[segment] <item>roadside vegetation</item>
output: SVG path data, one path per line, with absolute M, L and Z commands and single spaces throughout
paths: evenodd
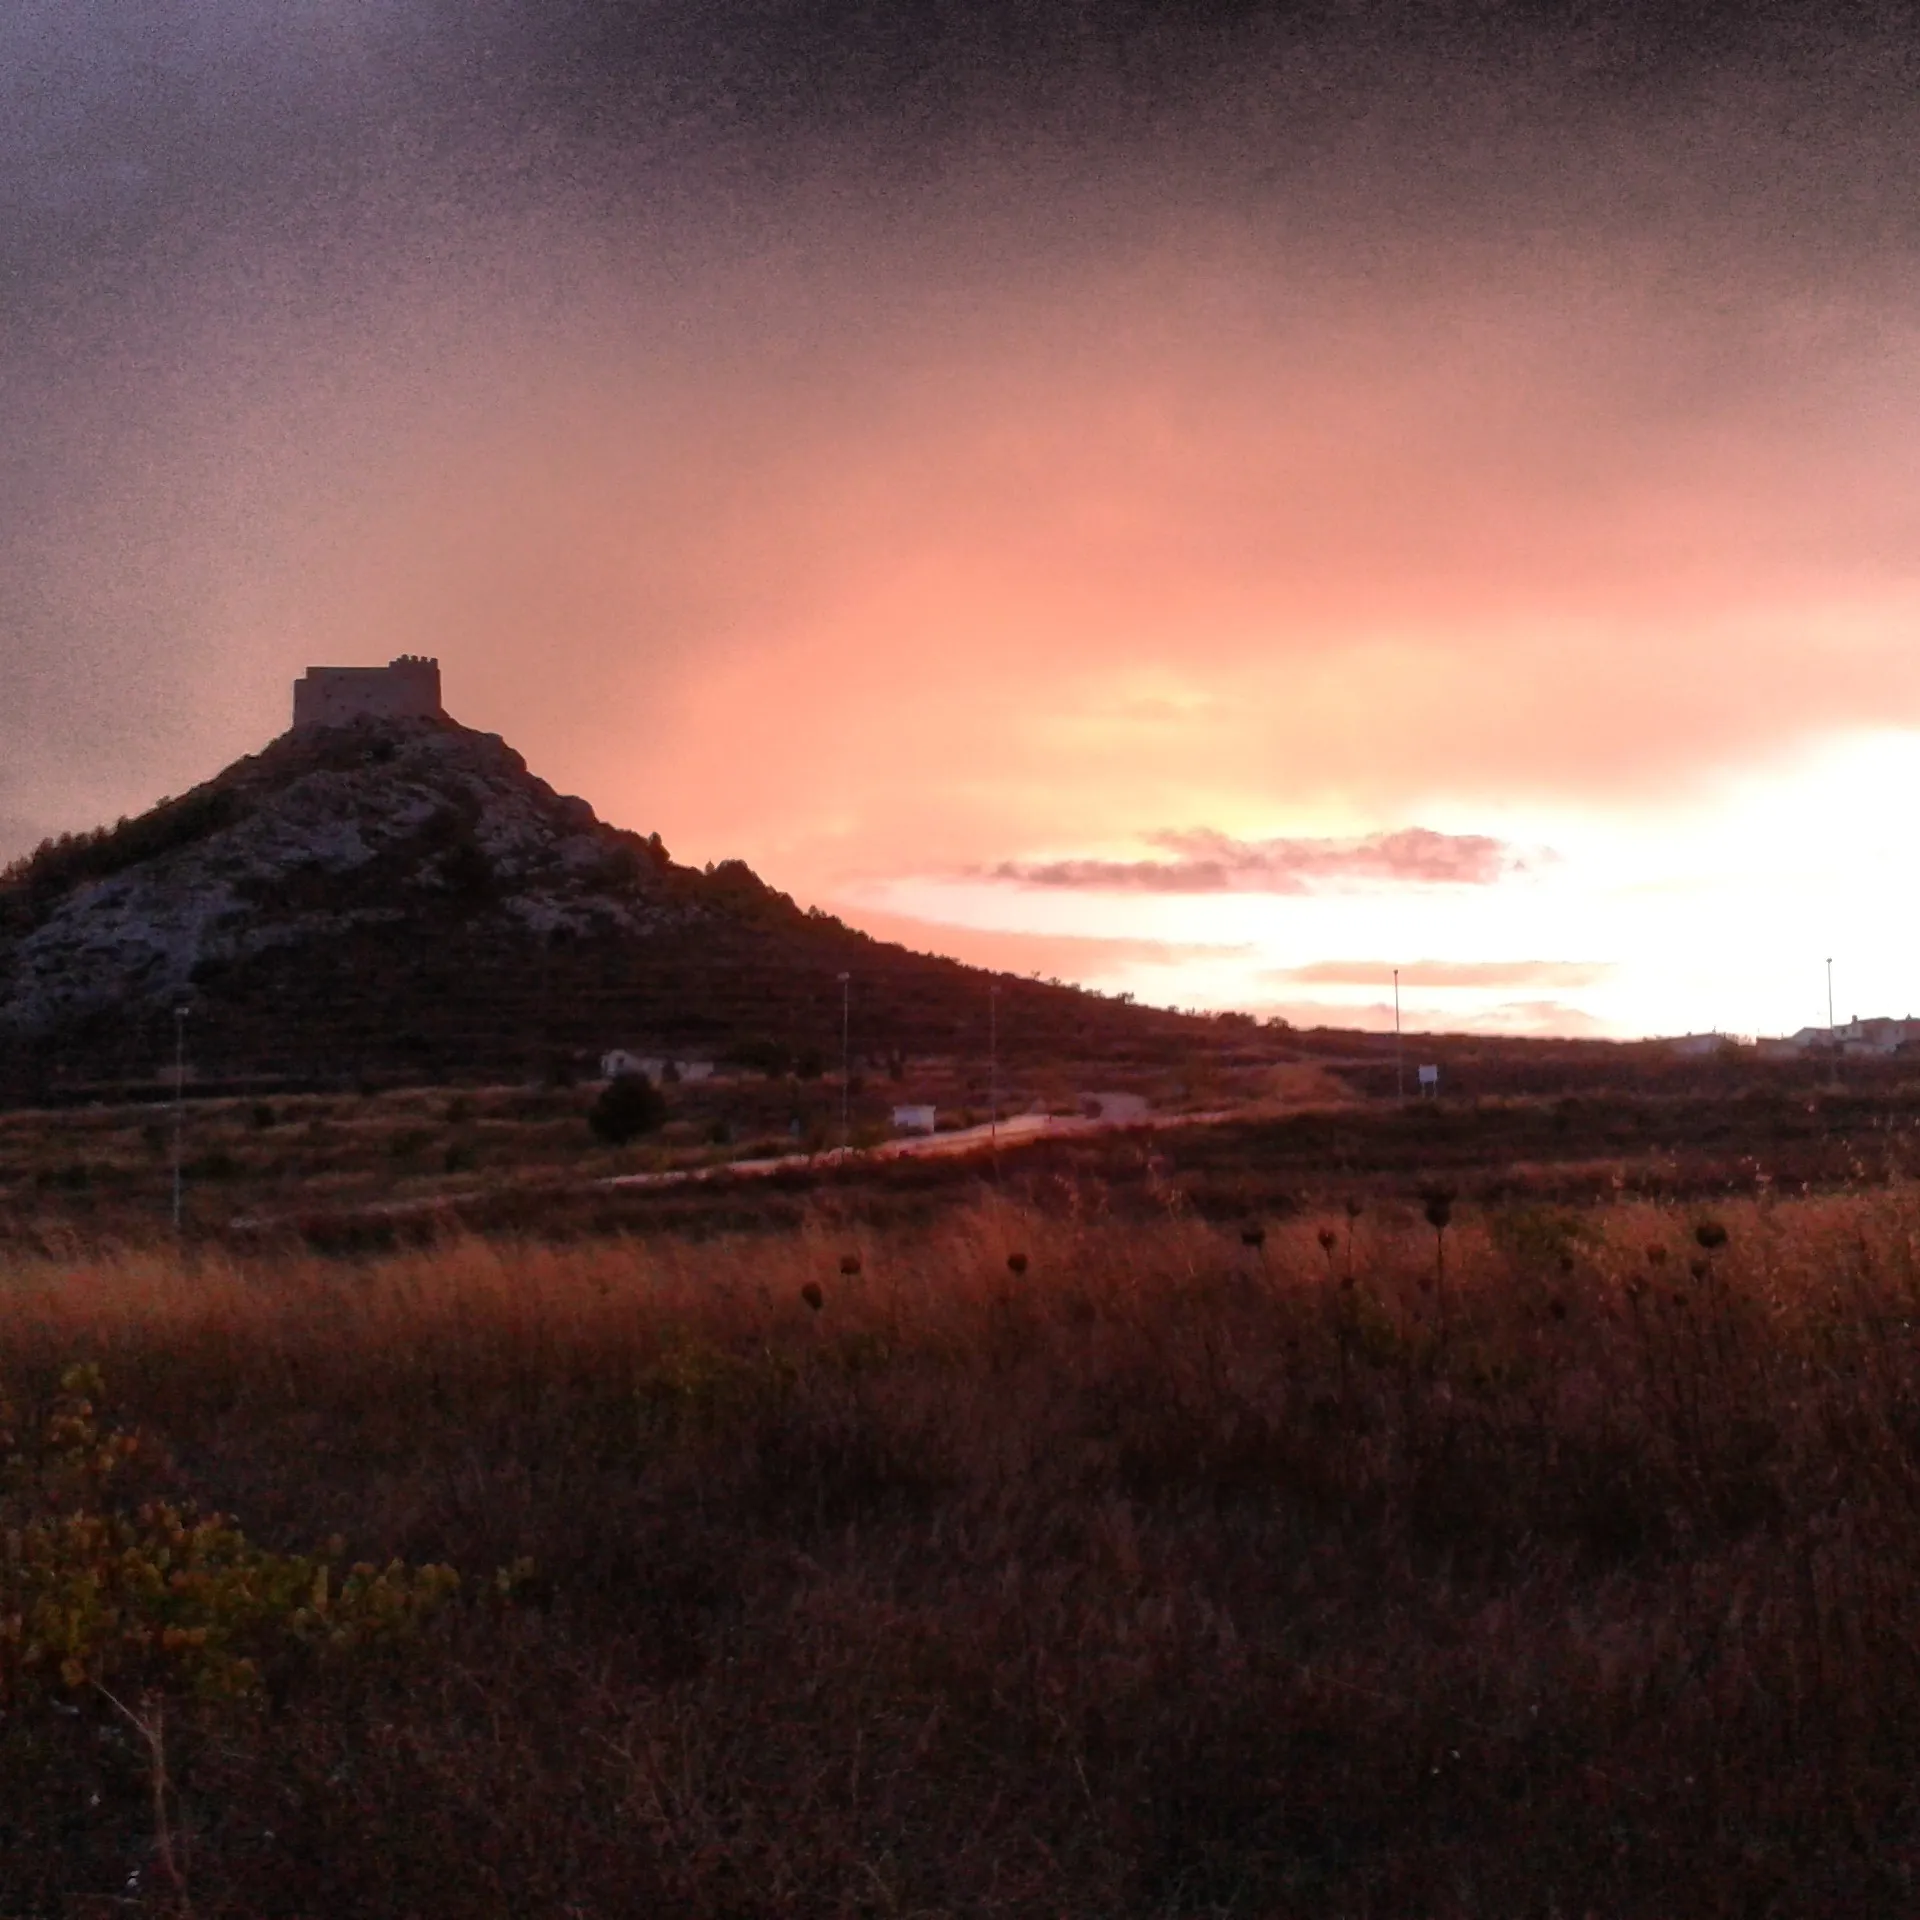
M 1127 1915 L 1911 1914 L 1920 1888 L 1920 1196 L 1909 1186 L 1698 1205 L 1482 1203 L 1439 1181 L 1209 1220 L 1149 1166 L 1154 1211 L 1115 1211 L 1108 1186 L 1060 1179 L 1042 1204 L 979 1196 L 897 1229 L 864 1224 L 828 1193 L 785 1235 L 460 1239 L 353 1259 L 151 1246 L 8 1256 L 0 1272 L 0 1367 L 20 1455 L 49 1416 L 82 1452 L 128 1439 L 127 1490 L 89 1493 L 103 1526 L 138 1527 L 141 1509 L 219 1513 L 283 1611 L 215 1611 L 260 1684 L 124 1668 L 126 1714 L 0 1634 L 0 1912 L 34 1914 Z M 317 1647 L 310 1600 L 322 1565 L 390 1572 L 385 1629 L 339 1656 Z M 137 1721 L 164 1705 L 164 1768 Z
M 816 1194 L 875 1225 L 924 1218 L 973 1191 L 990 1156 L 908 1164 L 863 1161 L 860 1151 L 890 1138 L 894 1103 L 934 1104 L 943 1131 L 983 1124 L 991 1111 L 986 1070 L 963 1058 L 857 1063 L 846 1105 L 852 1158 L 842 1163 L 839 1077 L 739 1071 L 644 1092 L 591 1085 L 452 1087 L 187 1099 L 185 1106 L 135 1102 L 0 1112 L 0 1248 L 57 1250 L 138 1239 L 170 1221 L 176 1120 L 183 1175 L 183 1224 L 192 1239 L 297 1229 L 334 1251 L 458 1224 L 556 1239 L 603 1232 L 711 1233 L 798 1225 Z M 1246 1213 L 1289 1216 L 1359 1194 L 1392 1198 L 1436 1177 L 1482 1205 L 1792 1195 L 1920 1176 L 1920 1087 L 1897 1062 L 1838 1087 L 1754 1078 L 1722 1088 L 1624 1086 L 1556 1095 L 1514 1094 L 1399 1102 L 1357 1099 L 1340 1071 L 1310 1064 L 1222 1066 L 1204 1055 L 1172 1067 L 1098 1068 L 1072 1061 L 1020 1066 L 999 1078 L 999 1113 L 1080 1114 L 1084 1092 L 1141 1094 L 1160 1124 L 1191 1115 L 1212 1123 L 1027 1143 L 998 1155 L 997 1190 L 1044 1209 L 1063 1185 L 1099 1186 L 1114 1210 L 1157 1219 L 1170 1192 L 1197 1215 L 1227 1223 Z M 795 1156 L 814 1163 L 767 1180 L 608 1189 L 599 1183 L 620 1175 L 700 1172 Z

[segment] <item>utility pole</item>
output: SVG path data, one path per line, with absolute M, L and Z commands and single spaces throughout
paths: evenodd
M 990 984 L 989 996 L 990 1052 L 990 1149 L 997 1160 L 997 1004 L 999 987 L 997 982 Z
M 173 1008 L 176 1035 L 172 1170 L 172 1223 L 174 1232 L 177 1237 L 182 1229 L 183 1204 L 184 1060 L 184 1032 L 189 1009 L 182 1003 Z
M 1404 1073 L 1399 982 L 1401 970 L 1396 966 L 1393 970 L 1395 1033 L 1396 1092 L 1399 1103 L 1404 1104 Z
M 1829 956 L 1826 961 L 1829 1041 L 1830 1051 L 1830 1072 L 1832 1084 L 1837 1088 L 1840 1077 L 1838 1043 L 1835 1028 L 1832 976 L 1833 959 Z
M 837 976 L 842 988 L 842 1155 L 846 1155 L 850 1148 L 850 973 L 843 971 Z

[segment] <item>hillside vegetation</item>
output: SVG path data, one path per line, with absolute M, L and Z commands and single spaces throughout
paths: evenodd
M 1157 1219 L 1109 1220 L 1100 1186 L 1061 1186 L 1044 1212 L 985 1200 L 891 1234 L 821 1211 L 790 1237 L 540 1244 L 470 1239 L 354 1263 L 149 1251 L 11 1262 L 0 1274 L 0 1370 L 25 1421 L 76 1359 L 102 1369 L 101 1420 L 150 1435 L 153 1488 L 232 1513 L 260 1553 L 455 1567 L 462 1585 L 401 1642 L 282 1662 L 264 1692 L 165 1699 L 165 1764 L 91 1693 L 0 1719 L 0 1911 L 224 1915 L 1331 1915 L 1912 1913 L 1919 1856 L 1920 1198 L 1899 1184 L 1877 1192 L 1697 1209 L 1470 1207 L 1441 1193 L 1218 1228 L 1166 1191 Z M 156 1884 L 162 1832 L 180 1884 Z
M 738 859 L 699 869 L 675 863 L 659 840 L 601 822 L 587 801 L 555 792 L 503 740 L 442 720 L 376 721 L 286 736 L 134 820 L 53 841 L 0 873 L 0 1100 L 39 1101 L 162 1079 L 173 1061 L 175 1008 L 187 1006 L 193 1067 L 201 1081 L 329 1086 L 566 1077 L 614 1046 L 717 1055 L 737 1050 L 837 1054 L 842 1031 L 841 973 L 852 976 L 855 1043 L 861 1053 L 986 1051 L 990 984 L 997 980 L 1007 1056 L 1128 1057 L 1189 1042 L 1205 1024 L 1048 983 L 986 973 L 874 940 L 770 887 Z

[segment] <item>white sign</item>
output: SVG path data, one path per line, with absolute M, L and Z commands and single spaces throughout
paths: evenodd
M 1440 1072 L 1438 1065 L 1420 1065 L 1418 1069 L 1418 1083 L 1423 1090 L 1430 1091 L 1437 1088 Z

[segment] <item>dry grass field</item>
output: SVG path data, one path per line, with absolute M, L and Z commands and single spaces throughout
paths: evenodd
M 1432 1206 L 1416 1197 L 1302 1211 L 1264 1230 L 1202 1221 L 1169 1189 L 1157 1217 L 1113 1216 L 1099 1186 L 1058 1193 L 1046 1211 L 980 1198 L 910 1228 L 860 1227 L 823 1194 L 797 1233 L 537 1243 L 473 1237 L 351 1260 L 149 1247 L 11 1255 L 0 1273 L 0 1369 L 26 1431 L 70 1361 L 99 1364 L 104 1421 L 152 1436 L 144 1483 L 231 1513 L 263 1548 L 455 1565 L 463 1590 L 405 1642 L 271 1663 L 257 1693 L 166 1699 L 164 1764 L 88 1686 L 34 1690 L 0 1634 L 0 1913 L 260 1915 L 1910 1915 L 1920 1889 L 1920 1194 L 1901 1185 L 1684 1209 Z
M 596 1140 L 587 1119 L 598 1085 L 441 1087 L 188 1098 L 178 1114 L 170 1101 L 123 1101 L 0 1112 L 0 1241 L 136 1237 L 169 1220 L 177 1120 L 186 1222 L 195 1232 L 219 1232 L 236 1218 L 326 1213 L 391 1202 L 484 1200 L 495 1212 L 525 1213 L 524 1197 L 622 1174 L 722 1166 L 734 1161 L 836 1148 L 842 1139 L 839 1080 L 737 1073 L 667 1088 L 668 1124 L 619 1149 Z M 1229 1103 L 1255 1111 L 1278 1104 L 1340 1104 L 1352 1098 L 1338 1081 L 1315 1067 L 1221 1066 L 1207 1055 L 1169 1068 L 1026 1063 L 1008 1068 L 990 1085 L 987 1064 L 940 1055 L 855 1075 L 847 1103 L 848 1135 L 856 1148 L 891 1138 L 894 1103 L 934 1103 L 943 1129 L 985 1123 L 995 1092 L 1001 1117 L 1031 1109 L 1077 1114 L 1081 1088 L 1141 1092 L 1164 1114 Z
M 1488 1092 L 1436 1101 L 1359 1099 L 1348 1083 L 1374 1069 L 1231 1061 L 1199 1052 L 1168 1067 L 1029 1061 L 998 1077 L 999 1112 L 1077 1113 L 1087 1091 L 1140 1093 L 1162 1123 L 1196 1111 L 1232 1114 L 1232 1123 L 1025 1146 L 1000 1167 L 1000 1190 L 1049 1209 L 1065 1187 L 1100 1187 L 1114 1208 L 1157 1219 L 1170 1186 L 1199 1214 L 1222 1221 L 1293 1214 L 1358 1193 L 1391 1199 L 1437 1179 L 1478 1202 L 1726 1199 L 1730 1194 L 1804 1193 L 1920 1176 L 1920 1091 L 1901 1062 L 1849 1067 L 1845 1086 L 1768 1073 L 1731 1074 L 1721 1086 L 1667 1081 L 1615 1059 L 1618 1083 L 1546 1094 Z M 297 1223 L 312 1244 L 340 1249 L 398 1235 L 377 1211 L 394 1204 L 476 1229 L 563 1238 L 606 1232 L 707 1232 L 795 1225 L 814 1190 L 873 1223 L 945 1209 L 977 1187 L 979 1165 L 830 1164 L 842 1134 L 838 1080 L 739 1073 L 666 1088 L 667 1124 L 617 1149 L 597 1140 L 588 1124 L 594 1085 L 415 1088 L 187 1099 L 181 1116 L 184 1222 L 192 1238 L 229 1236 L 237 1223 Z M 169 1103 L 125 1101 L 0 1112 L 0 1248 L 69 1248 L 138 1240 L 169 1222 L 176 1113 Z M 991 1090 L 983 1061 L 929 1055 L 892 1074 L 857 1074 L 846 1108 L 855 1149 L 886 1139 L 894 1101 L 935 1103 L 943 1128 L 985 1122 Z M 822 1158 L 797 1181 L 719 1184 L 709 1199 L 678 1190 L 611 1192 L 598 1184 L 615 1175 L 720 1168 L 800 1151 Z

